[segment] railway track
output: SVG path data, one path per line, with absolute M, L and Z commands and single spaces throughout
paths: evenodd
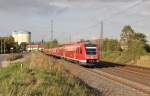
M 143 95 L 128 95 L 125 93 L 123 93 L 127 95 L 119 95 L 120 96 L 150 96 L 150 70 L 138 67 L 130 66 L 124 66 L 110 67 L 94 68 L 87 68 L 80 66 L 77 65 L 67 61 L 61 60 L 60 61 L 64 62 L 63 64 L 68 67 L 65 68 L 69 71 L 69 72 L 78 77 L 82 72 L 85 73 L 87 73 L 79 78 L 84 79 L 81 77 L 88 77 L 85 75 L 89 74 L 87 75 L 93 76 L 95 78 L 100 78 L 99 80 L 89 80 L 88 84 L 90 85 L 89 81 L 90 82 L 93 81 L 95 85 L 96 84 L 99 84 L 100 81 L 98 81 L 102 79 L 101 78 L 105 78 L 113 82 L 122 86 L 126 86 L 126 87 L 131 89 L 136 90 L 137 94 L 138 93 Z M 109 95 L 112 96 L 118 96 L 118 91 L 117 94 L 113 95 Z M 79 72 L 77 76 L 76 72 Z M 118 86 L 115 86 L 111 88 L 114 88 Z M 99 89 L 97 86 L 95 88 Z M 103 82 L 105 82 L 104 80 Z M 131 93 L 130 91 L 129 93 Z
M 95 69 L 80 67 L 82 66 L 78 66 L 78 68 L 79 68 L 87 73 L 93 74 L 94 76 L 99 77 L 104 77 L 109 79 L 110 80 L 114 81 L 116 83 L 126 86 L 138 91 L 139 92 L 145 95 L 142 96 L 150 96 L 150 75 L 147 73 L 149 73 L 148 69 L 147 71 L 142 71 L 139 67 L 139 71 L 135 66 L 135 70 L 133 66 L 131 69 L 131 66 L 123 67 L 119 67 L 103 68 L 93 68 Z M 75 65 L 76 66 L 74 63 L 73 66 Z
M 150 69 L 148 68 L 139 67 L 133 66 L 128 66 L 126 67 L 125 68 L 125 69 L 135 71 L 140 72 L 146 74 L 150 74 Z
M 117 67 L 119 68 L 114 68 L 114 70 L 117 70 L 126 72 L 130 73 L 144 77 L 150 79 L 150 74 L 149 73 L 137 70 L 134 70 L 134 68 L 132 69 L 130 69 L 130 67 L 125 68 L 127 67 L 123 68 Z
M 109 78 L 117 81 L 128 86 L 148 94 L 148 96 L 150 96 L 150 69 L 141 67 L 132 66 L 126 65 L 128 66 L 114 67 L 106 68 L 98 69 L 94 70 L 98 73 L 102 73 L 100 74 Z M 107 75 L 104 75 L 105 74 Z
M 148 86 L 145 84 L 140 83 L 136 81 L 132 80 L 128 78 L 125 78 L 121 76 L 114 74 L 113 73 L 115 72 L 112 72 L 112 70 L 108 72 L 109 71 L 102 71 L 97 69 L 95 70 L 95 69 L 91 71 L 94 72 L 100 75 L 110 79 L 114 81 L 127 86 L 139 91 L 144 93 L 145 94 L 149 96 L 150 94 L 150 86 Z M 120 72 L 119 71 L 115 71 L 117 74 L 119 74 L 116 72 Z M 131 77 L 129 78 L 133 78 L 135 77 Z M 123 73 L 122 75 L 124 75 Z

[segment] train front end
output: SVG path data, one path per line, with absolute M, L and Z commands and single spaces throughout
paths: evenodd
M 88 66 L 92 66 L 95 65 L 99 63 L 99 52 L 100 54 L 98 45 L 92 43 L 88 43 L 86 44 L 85 45 L 85 55 L 86 63 Z

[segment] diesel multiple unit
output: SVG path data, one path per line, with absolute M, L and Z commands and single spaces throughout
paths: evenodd
M 99 46 L 90 42 L 77 42 L 79 43 L 69 44 L 62 45 L 60 46 L 55 48 L 49 49 L 44 49 L 43 52 L 49 55 L 51 55 L 57 57 L 64 58 L 78 63 L 84 65 L 90 65 L 88 66 L 92 65 L 90 66 L 97 64 L 99 61 L 100 56 L 99 53 L 100 55 L 99 50 Z

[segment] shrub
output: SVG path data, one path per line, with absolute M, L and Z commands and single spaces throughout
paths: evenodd
M 63 68 L 60 63 L 62 63 L 52 59 L 50 60 L 49 58 L 41 53 L 31 53 L 33 54 L 29 55 L 23 63 L 18 63 L 12 64 L 5 68 L 0 70 L 0 94 L 3 96 L 94 96 L 96 95 L 84 85 L 82 84 L 78 81 L 71 75 L 66 72 Z
M 9 61 L 17 60 L 18 59 L 23 58 L 23 55 L 21 54 L 11 54 L 7 56 L 6 60 Z
M 144 47 L 146 46 L 140 41 L 138 40 L 133 40 L 129 42 L 128 45 L 128 49 L 122 52 L 121 55 L 117 60 L 117 62 L 126 63 L 132 61 L 132 60 L 135 61 L 141 57 L 142 56 L 147 54 L 147 53 Z

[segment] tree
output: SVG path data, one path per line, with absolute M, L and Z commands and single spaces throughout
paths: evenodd
M 80 38 L 80 42 L 85 42 L 87 40 L 81 39 Z
M 129 33 L 133 34 L 134 32 L 134 31 L 130 25 L 127 25 L 123 27 L 122 32 L 128 34 Z
M 133 60 L 135 64 L 136 62 L 135 63 L 136 59 L 139 59 L 141 55 L 142 56 L 146 54 L 146 51 L 144 47 L 145 47 L 145 45 L 142 41 L 138 40 L 130 40 L 128 43 L 128 49 L 124 51 L 124 55 L 127 55 L 123 57 L 126 58 L 130 59 L 127 61 L 129 61 Z
M 136 59 L 137 59 L 141 56 L 145 55 L 147 52 L 148 47 L 146 43 L 147 42 L 146 37 L 146 35 L 142 33 L 135 32 L 131 27 L 132 26 L 125 26 L 122 31 L 121 36 L 121 41 L 120 39 L 121 43 L 121 47 L 123 50 L 122 54 L 119 60 L 123 61 L 124 63 L 127 62 L 132 61 L 130 60 L 136 61 Z
M 19 47 L 20 51 L 26 51 L 27 42 L 26 44 L 26 42 L 22 42 L 20 45 L 20 49 Z
M 124 26 L 122 30 L 120 42 L 121 42 L 121 47 L 124 51 L 125 50 L 128 48 L 127 44 L 131 38 L 133 38 L 135 32 L 134 31 L 130 25 L 125 25 L 127 26 Z
M 121 49 L 119 41 L 115 39 L 104 39 L 102 43 L 102 50 L 105 51 L 120 51 Z
M 8 37 L 0 37 L 0 42 L 2 39 L 3 43 L 2 42 L 3 46 L 3 49 L 0 49 L 1 50 L 3 50 L 4 48 L 4 43 L 5 41 L 5 51 L 6 53 L 10 53 L 11 52 L 11 48 L 15 49 L 13 50 L 14 52 L 18 50 L 15 50 L 18 48 L 18 44 L 16 43 L 15 42 L 13 37 L 11 36 Z M 0 44 L 1 46 L 1 41 Z
M 148 52 L 150 52 L 150 45 L 148 44 L 145 45 L 145 50 Z
M 146 35 L 142 33 L 135 33 L 133 39 L 138 40 L 144 43 L 146 43 L 147 42 L 146 37 Z
M 53 48 L 57 46 L 58 46 L 58 42 L 55 38 L 53 41 L 49 41 L 46 43 L 46 47 L 49 48 Z

